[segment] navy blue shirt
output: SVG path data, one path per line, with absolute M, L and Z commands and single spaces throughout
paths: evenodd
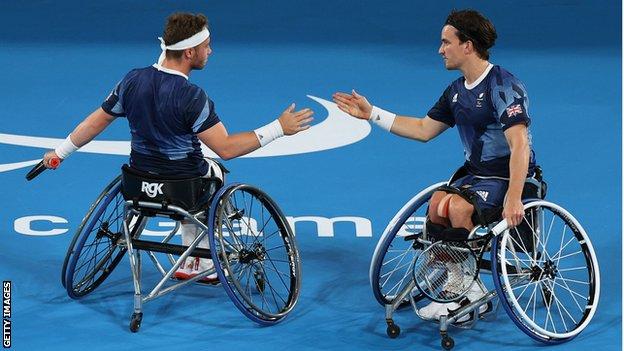
M 438 101 L 427 114 L 430 118 L 444 123 L 451 127 L 457 126 L 464 149 L 466 164 L 469 172 L 475 175 L 486 176 L 509 177 L 509 169 L 510 149 L 503 132 L 510 127 L 517 124 L 524 124 L 528 127 L 530 123 L 528 112 L 529 102 L 525 87 L 517 78 L 499 66 L 493 66 L 481 81 L 477 80 L 470 86 L 466 86 L 464 77 L 457 79 L 448 86 Z M 531 145 L 531 135 L 529 130 L 529 147 L 531 148 L 528 175 L 532 175 L 535 167 L 535 155 Z
M 201 145 L 196 135 L 220 122 L 214 108 L 214 104 L 202 89 L 191 83 L 179 72 L 156 65 L 132 70 L 120 81 L 102 104 L 102 110 L 114 116 L 127 116 L 132 136 L 131 146 L 130 165 L 140 170 L 166 176 L 170 175 L 195 177 L 206 174 L 208 167 L 201 150 Z

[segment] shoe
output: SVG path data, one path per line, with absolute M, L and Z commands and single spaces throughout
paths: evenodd
M 207 259 L 195 258 L 196 262 L 196 270 L 193 272 L 195 277 L 199 272 L 215 268 L 212 259 Z M 219 283 L 219 280 L 216 271 L 215 272 L 206 276 L 198 281 L 198 282 L 206 284 L 210 284 L 214 285 Z
M 468 292 L 467 291 L 464 298 L 459 302 L 452 302 L 446 303 L 432 302 L 428 305 L 419 309 L 418 312 L 419 317 L 426 320 L 438 321 L 442 315 L 449 315 L 466 305 L 481 298 L 485 294 L 475 280 Z M 462 324 L 471 321 L 475 318 L 474 313 L 469 313 L 458 320 L 453 324 Z M 484 304 L 478 307 L 479 315 L 486 313 L 490 310 L 490 304 Z
M 485 294 L 476 280 L 470 288 L 466 293 L 464 297 L 460 302 L 458 308 L 448 310 L 450 313 L 454 313 L 459 307 L 463 307 L 483 297 Z M 475 311 L 473 311 L 465 315 L 453 323 L 454 325 L 459 326 L 465 325 L 470 323 L 474 321 L 477 317 Z M 480 305 L 476 311 L 478 311 L 478 317 L 490 311 L 492 307 L 491 303 L 489 302 L 484 304 Z
M 183 265 L 175 272 L 174 277 L 180 280 L 187 280 L 196 277 L 200 272 L 212 269 L 214 265 L 211 259 L 204 259 L 196 257 L 188 257 Z M 219 283 L 218 277 L 216 272 L 206 276 L 203 278 L 197 281 L 201 283 L 214 285 Z
M 446 315 L 450 314 L 450 311 L 458 309 L 461 306 L 457 302 L 441 303 L 435 301 L 422 308 L 418 309 L 418 316 L 423 319 L 428 320 L 434 321 L 438 321 L 442 315 Z
M 191 273 L 192 269 L 194 265 L 194 258 L 190 257 L 185 260 L 185 261 L 181 263 L 179 267 L 174 274 L 174 278 L 181 280 L 186 280 L 192 278 Z
M 470 287 L 470 289 L 466 292 L 465 297 L 470 301 L 475 301 L 483 297 L 485 294 L 481 288 L 477 278 L 472 284 Z

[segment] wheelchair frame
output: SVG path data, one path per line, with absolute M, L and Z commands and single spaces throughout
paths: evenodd
M 485 227 L 477 225 L 470 232 L 469 239 L 481 238 L 486 239 L 481 254 L 490 245 L 490 254 L 492 261 L 487 261 L 481 257 L 478 262 L 478 266 L 481 271 L 490 267 L 496 289 L 489 291 L 478 278 L 475 283 L 479 285 L 484 294 L 481 298 L 460 307 L 451 313 L 440 317 L 439 326 L 442 347 L 447 350 L 454 348 L 454 340 L 449 335 L 449 327 L 470 313 L 473 317 L 469 323 L 461 326 L 470 328 L 479 318 L 479 307 L 488 303 L 488 312 L 498 311 L 498 302 L 493 309 L 493 302 L 498 297 L 505 310 L 512 320 L 521 330 L 534 339 L 546 343 L 559 343 L 569 341 L 585 328 L 593 316 L 599 299 L 600 283 L 598 262 L 588 237 L 576 219 L 558 205 L 539 199 L 528 199 L 524 201 L 526 211 L 542 211 L 547 208 L 564 220 L 566 224 L 570 223 L 570 227 L 582 248 L 587 265 L 590 288 L 588 301 L 585 313 L 575 329 L 566 333 L 554 333 L 544 334 L 536 332 L 534 328 L 539 326 L 531 325 L 532 321 L 527 322 L 516 315 L 514 303 L 510 302 L 505 294 L 510 286 L 508 281 L 501 283 L 499 276 L 507 276 L 507 264 L 503 265 L 499 261 L 500 241 L 505 240 L 509 249 L 515 254 L 514 244 L 508 240 L 510 231 L 505 220 L 492 223 Z M 386 331 L 389 337 L 396 338 L 400 333 L 400 327 L 394 322 L 393 315 L 395 311 L 411 303 L 418 316 L 416 303 L 425 297 L 422 293 L 414 296 L 417 286 L 411 273 L 409 280 L 404 273 L 402 279 L 389 290 L 387 297 L 381 290 L 382 272 L 385 258 L 399 232 L 407 225 L 407 221 L 421 208 L 426 205 L 434 191 L 443 185 L 450 184 L 457 177 L 453 176 L 449 182 L 440 182 L 432 185 L 421 191 L 403 206 L 389 223 L 376 246 L 371 263 L 369 274 L 373 292 L 376 298 L 385 308 Z M 428 240 L 423 222 L 420 234 L 407 236 L 416 238 L 408 250 L 415 250 L 431 245 L 432 241 Z M 538 195 L 542 195 L 541 181 L 529 177 L 526 182 L 538 186 Z M 404 268 L 406 264 L 402 263 L 406 256 L 399 255 L 389 261 L 401 259 L 395 266 Z M 418 254 L 414 253 L 409 269 L 413 271 Z M 553 305 L 554 285 L 550 289 L 550 304 Z M 517 273 L 526 267 L 510 267 Z M 401 289 L 391 294 L 397 285 Z M 545 289 L 541 285 L 542 295 Z M 406 235 L 404 241 L 409 241 Z M 510 292 L 513 296 L 513 286 Z M 479 270 L 475 276 L 479 277 Z
M 293 232 L 280 209 L 266 193 L 249 185 L 236 183 L 223 186 L 213 194 L 205 209 L 192 213 L 177 205 L 147 201 L 129 200 L 120 201 L 121 177 L 117 177 L 102 193 L 91 207 L 70 244 L 62 270 L 62 280 L 71 298 L 77 299 L 91 292 L 100 285 L 117 265 L 126 250 L 129 258 L 134 288 L 134 305 L 129 327 L 132 332 L 138 332 L 142 321 L 144 304 L 216 272 L 220 283 L 239 310 L 253 321 L 263 325 L 272 325 L 282 320 L 294 308 L 299 296 L 301 281 L 301 264 Z M 175 228 L 159 242 L 139 239 L 150 217 L 168 217 L 177 220 Z M 190 256 L 213 260 L 214 266 L 187 280 L 171 283 L 173 275 L 183 262 Z M 145 251 L 162 277 L 145 295 L 141 282 L 142 266 L 140 251 Z M 188 221 L 199 227 L 199 233 L 188 246 L 171 243 L 180 226 L 180 220 Z M 270 270 L 290 278 L 290 285 L 284 283 L 288 298 L 284 298 L 276 291 L 284 306 L 275 298 L 276 290 L 268 279 L 276 276 Z M 260 277 L 254 272 L 252 281 L 262 299 L 260 303 L 255 303 L 252 290 L 240 292 L 241 284 L 237 281 L 246 275 L 248 284 L 252 269 L 261 270 Z M 259 231 L 254 232 L 249 225 L 254 213 L 254 200 L 260 203 L 255 210 L 267 210 L 269 216 Z M 271 237 L 283 244 L 287 263 L 274 263 L 271 257 L 276 251 L 268 254 Z M 226 213 L 229 204 L 240 193 L 250 204 L 232 216 Z M 250 238 L 243 238 L 242 228 L 239 238 L 230 221 L 238 220 L 244 223 L 247 218 L 247 236 L 251 236 L 254 251 L 245 249 Z M 92 270 L 76 283 L 74 277 L 84 266 Z M 155 253 L 165 253 L 170 268 L 166 268 Z M 276 305 L 272 306 L 265 296 L 265 289 L 271 291 Z M 210 248 L 206 249 L 197 247 L 208 234 Z M 229 263 L 225 265 L 223 260 L 236 261 L 238 272 Z M 274 221 L 274 231 L 269 235 L 265 234 Z M 221 255 L 214 249 L 216 244 L 219 250 L 229 250 Z M 278 268 L 280 264 L 289 266 L 287 270 Z M 230 223 L 229 227 L 223 228 L 223 221 Z M 123 219 L 119 221 L 121 215 L 116 212 L 123 212 Z M 84 254 L 88 263 L 81 261 Z M 265 261 L 272 265 L 265 268 Z M 223 238 L 231 235 L 231 241 Z M 277 275 L 283 283 L 284 277 Z M 94 241 L 85 245 L 86 240 Z

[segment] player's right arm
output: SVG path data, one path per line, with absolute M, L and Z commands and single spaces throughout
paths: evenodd
M 66 144 L 70 142 L 72 147 L 80 148 L 88 143 L 98 135 L 115 120 L 116 117 L 109 114 L 100 107 L 93 112 L 74 129 L 62 145 Z M 43 158 L 44 164 L 47 168 L 52 168 L 51 161 L 54 158 L 58 158 L 61 162 L 66 156 L 62 154 L 58 155 L 59 151 L 62 147 L 60 146 L 55 150 L 51 150 L 46 153 Z
M 70 135 L 72 142 L 78 147 L 82 147 L 88 143 L 98 135 L 116 119 L 116 117 L 109 114 L 100 107 L 93 112 L 83 121 L 78 125 Z
M 389 131 L 400 136 L 424 142 L 431 140 L 450 127 L 446 124 L 435 120 L 426 115 L 424 118 L 419 118 L 397 115 L 394 119 L 390 127 Z M 333 99 L 341 110 L 359 119 L 369 120 L 376 116 L 371 116 L 374 107 L 368 102 L 366 98 L 353 90 L 350 94 L 338 92 L 333 95 Z
M 256 132 L 251 131 L 229 135 L 223 123 L 219 121 L 217 124 L 197 134 L 197 137 L 222 159 L 227 160 L 249 153 L 259 148 L 263 145 L 258 138 L 262 137 Z M 277 128 L 281 128 L 282 135 L 292 135 L 309 128 L 309 124 L 312 120 L 313 111 L 307 108 L 298 111 L 294 111 L 295 106 L 293 103 L 284 111 L 276 121 L 269 125 Z

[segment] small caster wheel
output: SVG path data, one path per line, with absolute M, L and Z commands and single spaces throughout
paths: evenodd
M 131 317 L 130 326 L 129 324 L 130 331 L 134 333 L 138 332 L 141 325 L 141 324 L 143 313 L 133 313 Z
M 388 336 L 393 339 L 398 337 L 400 333 L 400 327 L 397 325 L 393 323 L 390 324 L 389 323 L 386 331 Z
M 447 350 L 451 350 L 454 346 L 454 341 L 451 337 L 447 336 L 444 336 L 441 341 L 441 345 L 443 349 Z

